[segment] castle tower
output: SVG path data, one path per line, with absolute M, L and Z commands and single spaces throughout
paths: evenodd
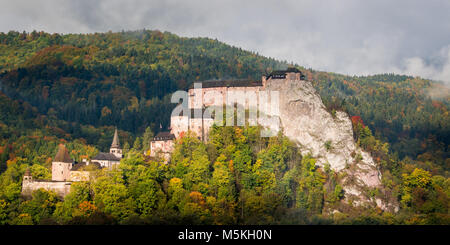
M 58 151 L 52 163 L 52 180 L 55 181 L 70 181 L 70 173 L 72 166 L 73 161 L 72 161 L 66 148 L 63 144 L 59 144 Z
M 121 150 L 118 136 L 117 127 L 115 130 L 113 141 L 111 145 L 110 152 L 110 153 L 114 155 L 118 158 L 121 159 L 122 157 L 122 148 Z
M 27 182 L 25 183 L 33 182 L 32 176 L 30 172 L 30 170 L 31 169 L 27 168 L 23 177 L 23 181 L 24 183 Z

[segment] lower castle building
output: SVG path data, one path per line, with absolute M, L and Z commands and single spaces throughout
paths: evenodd
M 57 196 L 63 197 L 70 192 L 71 183 L 74 181 L 85 181 L 89 180 L 89 172 L 85 171 L 72 171 L 73 166 L 74 162 L 70 157 L 66 148 L 64 145 L 60 144 L 58 148 L 58 151 L 52 163 L 52 180 L 34 180 L 30 173 L 28 168 L 23 178 L 22 187 L 22 196 L 31 196 L 32 192 L 41 188 L 46 190 L 53 191 L 59 195 Z
M 66 147 L 62 143 L 58 147 L 58 151 L 52 162 L 52 180 L 34 180 L 28 168 L 23 178 L 22 187 L 22 196 L 31 196 L 32 192 L 41 188 L 46 190 L 53 191 L 58 194 L 59 197 L 64 198 L 70 191 L 71 184 L 74 182 L 83 181 L 90 181 L 90 171 L 86 170 L 87 165 L 94 169 L 111 168 L 119 164 L 122 157 L 122 149 L 120 148 L 118 136 L 116 128 L 113 141 L 110 149 L 110 153 L 103 153 L 101 152 L 90 161 L 83 160 L 83 162 L 79 163 L 74 162 L 70 157 Z
M 159 132 L 152 140 L 150 143 L 150 156 L 153 157 L 157 157 L 164 158 L 166 162 L 170 160 L 170 155 L 174 148 L 174 145 L 175 135 L 169 132 Z

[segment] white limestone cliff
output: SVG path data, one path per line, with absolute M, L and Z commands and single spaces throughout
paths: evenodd
M 378 198 L 367 198 L 367 189 L 381 188 L 381 174 L 378 170 L 377 166 L 370 154 L 364 151 L 356 145 L 353 136 L 353 132 L 351 120 L 347 114 L 338 110 L 334 116 L 327 111 L 320 97 L 310 82 L 302 80 L 277 79 L 277 80 L 268 81 L 265 88 L 266 91 L 279 91 L 279 97 L 280 107 L 279 116 L 283 134 L 292 140 L 297 143 L 303 155 L 310 154 L 317 159 L 318 166 L 323 166 L 328 163 L 332 169 L 338 172 L 345 172 L 345 177 L 342 184 L 345 192 L 346 199 L 352 199 L 355 205 L 362 205 L 370 203 L 384 209 L 388 209 L 388 205 Z

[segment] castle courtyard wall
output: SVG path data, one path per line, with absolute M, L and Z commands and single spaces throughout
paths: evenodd
M 196 118 L 190 118 L 189 121 L 189 130 L 195 134 L 199 139 L 202 139 L 202 134 L 205 138 L 205 140 L 206 140 L 209 133 L 211 126 L 214 124 L 214 120 L 212 118 L 208 119 Z
M 43 189 L 55 192 L 58 196 L 62 198 L 70 192 L 71 182 L 67 181 L 24 181 L 22 185 L 22 195 L 27 196 L 31 196 L 32 193 L 37 190 L 42 188 Z
M 72 182 L 85 181 L 89 181 L 90 179 L 90 172 L 88 171 L 71 171 L 70 175 L 70 179 Z
M 187 116 L 172 116 L 171 119 L 171 133 L 174 134 L 175 138 L 179 138 L 182 132 L 187 132 L 189 128 L 189 120 Z
M 255 104 L 258 105 L 258 94 L 262 87 L 260 86 L 254 86 L 252 87 L 225 87 L 203 88 L 193 88 L 188 90 L 189 100 L 189 108 L 193 109 L 206 107 L 211 106 L 220 106 L 227 103 L 227 101 L 231 98 L 227 98 L 227 95 L 238 92 L 237 94 L 247 93 L 249 95 L 256 95 L 254 96 L 249 96 L 246 100 L 245 105 L 248 106 L 251 102 L 248 100 L 256 100 Z
M 55 181 L 66 181 L 70 180 L 70 172 L 72 167 L 72 163 L 58 162 L 53 162 L 52 165 L 52 180 Z

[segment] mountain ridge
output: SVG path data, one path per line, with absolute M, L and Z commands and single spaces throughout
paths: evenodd
M 23 33 L 16 32 L 0 33 L 0 173 L 0 199 L 13 196 L 25 168 L 31 166 L 32 174 L 45 177 L 58 144 L 65 143 L 73 160 L 80 161 L 108 148 L 116 125 L 125 152 L 130 152 L 130 159 L 124 161 L 126 166 L 142 170 L 154 165 L 135 152 L 146 152 L 151 135 L 168 128 L 171 109 L 176 105 L 170 103 L 170 94 L 178 89 L 185 90 L 195 81 L 224 78 L 257 79 L 273 70 L 285 68 L 290 64 L 265 57 L 208 38 L 183 38 L 166 32 L 152 31 L 60 35 L 41 32 Z M 445 222 L 448 208 L 448 180 L 450 164 L 448 146 L 450 141 L 449 98 L 433 99 L 427 92 L 436 82 L 415 77 L 390 74 L 359 77 L 316 71 L 297 66 L 314 88 L 324 105 L 322 113 L 334 117 L 349 116 L 351 121 L 346 124 L 346 137 L 372 156 L 381 174 L 380 182 L 386 189 L 346 189 L 347 194 L 362 195 L 369 200 L 391 199 L 399 203 L 400 211 L 413 215 L 402 222 Z M 175 167 L 176 178 L 171 179 L 172 187 L 181 183 L 182 179 L 198 178 L 192 175 L 197 169 L 218 179 L 229 176 L 225 192 L 240 190 L 244 184 L 251 190 L 253 185 L 267 184 L 256 189 L 286 188 L 296 182 L 300 189 L 288 190 L 287 207 L 298 205 L 320 211 L 324 207 L 322 215 L 355 215 L 341 199 L 345 188 L 336 183 L 355 182 L 359 178 L 373 177 L 351 175 L 358 172 L 353 165 L 347 166 L 349 174 L 333 172 L 324 165 L 318 169 L 313 168 L 317 160 L 303 153 L 300 162 L 295 149 L 282 137 L 265 141 L 253 139 L 255 129 L 225 128 L 214 128 L 216 146 L 192 141 L 197 147 L 193 158 L 182 156 L 183 150 L 193 150 L 185 143 L 173 158 L 194 163 L 192 173 L 181 174 L 187 169 L 178 163 Z M 160 196 L 169 183 L 163 183 L 161 175 L 148 185 L 157 187 Z M 197 192 L 205 189 L 205 185 L 191 189 L 194 200 L 202 200 Z M 319 149 L 332 151 L 333 142 L 320 142 Z M 265 200 L 264 193 L 260 193 L 249 200 Z M 244 131 L 247 146 L 239 140 Z M 418 179 L 426 179 L 426 185 L 419 184 Z M 183 185 L 189 188 L 193 185 L 184 180 Z M 130 185 L 133 195 L 140 192 Z M 413 219 L 419 214 L 429 218 Z M 248 161 L 253 165 L 249 169 L 246 165 Z M 206 170 L 217 169 L 215 174 Z M 278 159 L 280 154 L 287 159 Z M 238 174 L 233 177 L 235 167 Z M 355 152 L 354 159 L 360 158 Z

